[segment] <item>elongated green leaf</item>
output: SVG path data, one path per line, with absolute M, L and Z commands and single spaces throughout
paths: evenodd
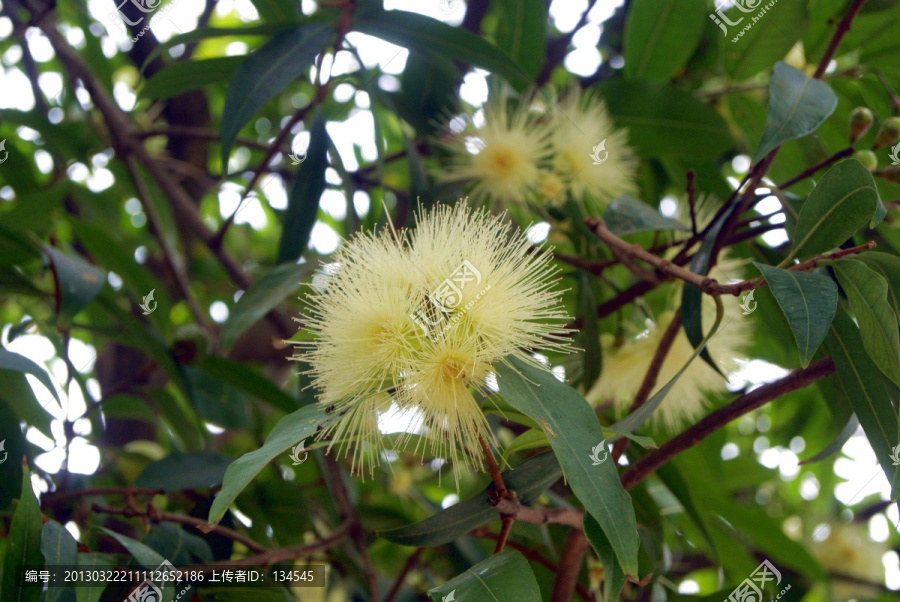
M 661 466 L 657 469 L 656 474 L 675 497 L 696 526 L 708 544 L 712 553 L 717 555 L 717 550 L 709 529 L 705 512 L 697 502 L 687 482 L 684 478 L 676 463 L 670 462 Z
M 74 316 L 94 298 L 99 294 L 106 280 L 105 272 L 89 264 L 79 257 L 69 256 L 51 247 L 45 247 L 45 251 L 49 257 L 52 265 L 54 278 L 56 285 L 59 304 L 57 308 L 58 314 L 70 318 Z
M 836 372 L 842 388 L 851 405 L 896 495 L 900 474 L 891 457 L 893 447 L 898 444 L 898 421 L 878 367 L 864 351 L 860 333 L 850 317 L 843 309 L 839 308 L 826 339 L 826 347 L 834 360 Z
M 89 581 L 84 584 L 74 588 L 77 602 L 98 602 L 107 586 L 107 581 L 103 578 L 105 573 L 98 573 L 99 579 L 95 581 Z M 76 564 L 80 570 L 94 570 L 107 569 L 116 566 L 116 561 L 114 556 L 104 554 L 82 553 L 78 555 Z
M 596 550 L 604 571 L 603 601 L 608 602 L 614 602 L 618 600 L 626 581 L 626 577 L 620 565 L 616 560 L 616 556 L 612 546 L 599 524 L 590 514 L 585 514 L 584 525 L 585 535 L 592 547 Z
M 542 429 L 529 429 L 515 438 L 511 443 L 504 448 L 503 453 L 504 459 L 508 459 L 510 455 L 516 452 L 545 446 L 549 446 L 548 436 Z
M 825 274 L 809 272 L 800 272 L 754 263 L 766 280 L 779 306 L 787 319 L 796 340 L 802 366 L 806 367 L 828 333 L 829 327 L 836 311 L 838 292 L 836 283 Z
M 176 452 L 160 460 L 148 464 L 134 482 L 136 486 L 144 488 L 159 488 L 168 491 L 177 491 L 187 489 L 204 489 L 219 485 L 230 462 L 227 458 L 211 452 L 183 453 Z
M 145 569 L 152 571 L 168 560 L 163 556 L 150 547 L 141 542 L 101 526 L 102 530 L 114 538 L 131 553 L 137 563 Z M 163 581 L 162 583 L 154 582 L 157 587 L 162 591 L 162 598 L 160 602 L 172 602 L 176 592 L 175 584 L 171 581 Z
M 172 98 L 190 90 L 194 90 L 212 84 L 219 84 L 230 79 L 238 67 L 244 61 L 244 56 L 229 56 L 200 60 L 184 61 L 173 63 L 155 74 L 145 82 L 137 95 L 141 98 L 165 99 Z
M 886 253 L 878 252 L 867 252 L 854 257 L 864 263 L 871 269 L 879 274 L 884 278 L 888 285 L 888 300 L 900 321 L 900 257 Z
M 16 353 L 0 348 L 0 370 L 10 370 L 18 372 L 30 374 L 39 380 L 49 391 L 57 401 L 61 403 L 56 391 L 55 387 L 47 372 L 31 360 L 26 357 Z
M 818 80 L 812 79 L 803 72 L 780 61 L 775 67 L 769 87 L 769 99 L 766 127 L 753 158 L 755 164 L 775 148 L 787 141 L 804 136 L 816 130 L 835 109 L 837 105 L 837 97 L 828 85 Z
M 686 2 L 675 0 L 634 0 L 629 6 L 624 33 L 624 72 L 626 77 L 662 81 L 667 80 L 679 70 L 693 53 L 702 36 L 701 32 L 708 19 L 708 7 L 702 2 Z
M 223 325 L 220 337 L 220 348 L 229 348 L 244 331 L 258 321 L 290 294 L 298 289 L 303 281 L 314 271 L 314 265 L 309 263 L 302 264 L 286 263 L 273 268 L 240 297 L 231 311 L 227 320 Z
M 635 146 L 640 155 L 653 157 L 671 155 L 699 159 L 715 158 L 735 145 L 728 126 L 719 114 L 692 94 L 669 85 L 635 80 L 612 79 L 598 83 L 595 87 L 604 99 L 617 124 L 628 129 L 630 143 Z
M 353 30 L 375 36 L 402 47 L 413 47 L 427 53 L 452 57 L 456 60 L 481 68 L 506 78 L 510 83 L 522 85 L 529 83 L 527 75 L 510 57 L 481 37 L 463 28 L 450 26 L 438 20 L 410 12 L 398 10 L 385 11 L 378 9 L 358 12 L 352 26 Z
M 724 66 L 734 80 L 743 80 L 770 68 L 777 61 L 783 58 L 803 35 L 809 21 L 806 10 L 807 0 L 779 0 L 772 5 L 759 1 L 751 12 L 744 12 L 736 6 L 725 14 L 732 22 L 737 21 L 736 25 L 728 27 L 723 43 Z M 739 4 L 747 9 L 753 2 L 743 2 Z
M 399 544 L 429 547 L 438 547 L 453 541 L 475 529 L 498 519 L 498 511 L 487 503 L 487 495 L 494 487 L 490 485 L 474 496 L 458 503 L 418 523 L 400 528 L 377 532 L 380 537 Z M 527 505 L 533 503 L 545 490 L 562 476 L 562 470 L 553 453 L 545 453 L 534 457 L 513 468 L 502 473 L 504 481 L 509 489 L 515 491 L 520 502 Z
M 248 365 L 227 359 L 214 356 L 206 356 L 199 365 L 200 370 L 209 375 L 231 385 L 273 407 L 288 413 L 296 410 L 299 406 L 298 402 L 280 389 L 270 380 Z
M 234 428 L 241 428 L 247 425 L 249 420 L 249 406 L 246 396 L 236 388 L 209 375 L 194 367 L 185 367 L 184 372 L 190 387 L 190 395 L 197 413 L 207 421 L 214 424 Z
M 611 232 L 619 236 L 640 232 L 674 230 L 686 231 L 690 230 L 678 221 L 665 217 L 656 209 L 643 202 L 628 195 L 622 195 L 611 202 L 604 213 L 603 218 Z
M 276 34 L 292 26 L 291 22 L 278 22 L 276 23 L 266 23 L 244 27 L 221 28 L 203 27 L 175 36 L 155 47 L 148 55 L 141 68 L 142 72 L 153 59 L 164 54 L 169 49 L 182 44 L 190 44 L 200 42 L 204 40 L 221 37 L 239 37 L 244 40 L 248 36 L 268 36 Z
M 77 558 L 78 554 L 76 541 L 72 536 L 62 525 L 55 521 L 49 521 L 43 525 L 41 536 L 41 550 L 46 566 L 55 566 L 64 565 L 73 566 L 77 564 Z M 50 584 L 44 602 L 71 602 L 75 600 L 74 588 L 60 584 Z
M 319 425 L 324 425 L 329 417 L 316 405 L 308 405 L 286 416 L 279 421 L 268 436 L 262 447 L 235 460 L 226 470 L 221 491 L 217 495 L 210 510 L 209 522 L 214 525 L 221 520 L 230 505 L 255 476 L 271 461 L 301 441 L 315 434 Z
M 312 66 L 317 54 L 323 50 L 335 31 L 330 25 L 314 23 L 296 27 L 277 35 L 249 56 L 237 69 L 227 90 L 221 125 L 222 164 L 227 165 L 231 146 L 241 128 L 267 103 Z
M 499 21 L 496 39 L 500 49 L 522 68 L 523 72 L 533 79 L 537 77 L 543 67 L 546 44 L 546 8 L 543 0 L 501 0 L 500 5 L 502 17 Z
M 299 168 L 289 195 L 287 208 L 280 239 L 277 263 L 296 262 L 306 249 L 310 234 L 315 223 L 321 196 L 326 186 L 325 171 L 328 166 L 327 153 L 329 142 L 324 116 L 319 111 L 313 121 L 310 131 L 310 142 L 306 158 Z
M 430 590 L 429 594 L 434 602 L 463 602 L 468 600 L 493 601 L 515 600 L 519 602 L 541 602 L 541 593 L 533 573 L 526 559 L 518 551 L 507 549 L 480 562 L 438 588 Z
M 887 300 L 888 286 L 885 280 L 879 274 L 867 267 L 865 263 L 854 259 L 842 259 L 831 264 L 835 273 L 849 300 L 857 321 L 865 350 L 882 372 L 894 383 L 900 385 L 900 334 L 897 317 Z
M 871 173 L 855 159 L 848 159 L 837 164 L 825 174 L 801 208 L 795 229 L 792 257 L 816 255 L 830 250 L 840 245 L 870 221 L 881 201 Z
M 592 286 L 594 279 L 588 272 L 582 270 L 578 271 L 579 288 L 579 314 L 585 318 L 580 334 L 580 342 L 584 349 L 583 358 L 584 371 L 582 381 L 583 390 L 589 390 L 600 374 L 602 367 L 602 348 L 599 335 L 598 322 L 595 309 L 597 304 Z
M 622 487 L 613 461 L 597 463 L 592 460 L 592 450 L 605 439 L 593 409 L 574 389 L 562 383 L 548 371 L 529 364 L 520 359 L 510 356 L 507 364 L 501 364 L 497 370 L 497 379 L 501 393 L 507 402 L 541 424 L 549 436 L 549 440 L 568 482 L 588 512 L 597 520 L 615 550 L 618 560 L 626 574 L 637 576 L 637 552 L 639 545 L 634 512 L 630 497 Z
M 26 468 L 23 472 L 18 504 L 12 517 L 6 544 L 6 550 L 3 562 L 3 572 L 0 584 L 0 600 L 14 602 L 38 602 L 41 597 L 41 588 L 17 587 L 16 580 L 24 577 L 24 565 L 39 567 L 43 566 L 44 560 L 41 550 L 41 512 L 32 487 L 30 471 Z
M 0 370 L 0 401 L 6 401 L 18 420 L 36 428 L 46 436 L 52 438 L 53 434 L 51 429 L 52 415 L 43 407 L 52 400 L 48 397 L 42 404 L 35 395 L 32 387 L 26 379 L 24 373 L 10 370 Z
M 263 20 L 273 22 L 296 22 L 302 14 L 299 2 L 286 2 L 283 0 L 251 0 L 254 6 Z
M 806 459 L 801 459 L 799 463 L 801 465 L 818 462 L 827 458 L 835 454 L 841 450 L 846 442 L 854 435 L 859 426 L 859 422 L 855 414 L 851 414 L 850 418 L 845 426 L 834 440 L 828 444 L 825 448 Z

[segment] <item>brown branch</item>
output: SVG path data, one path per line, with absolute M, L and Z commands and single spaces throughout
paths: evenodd
M 859 12 L 866 0 L 853 0 L 853 2 L 844 16 L 838 25 L 837 29 L 820 61 L 812 78 L 820 79 L 824 74 L 831 60 L 844 36 L 850 31 L 853 20 Z
M 695 198 L 696 188 L 695 184 L 696 174 L 693 169 L 689 169 L 687 173 L 687 180 L 686 191 L 689 208 L 691 224 L 691 231 L 694 236 L 698 235 L 696 219 Z
M 583 563 L 584 557 L 588 547 L 588 542 L 583 530 L 574 528 L 569 530 L 562 552 L 551 598 L 551 602 L 569 602 L 572 598 Z
M 399 593 L 408 574 L 418 563 L 420 558 L 425 550 L 425 548 L 419 547 L 414 552 L 407 560 L 395 581 L 393 586 L 384 599 L 383 602 L 393 602 L 396 597 Z
M 132 495 L 159 495 L 167 493 L 164 489 L 125 487 L 92 487 L 86 488 L 48 493 L 41 496 L 41 506 L 54 505 L 72 499 L 85 498 L 83 497 L 106 495 L 121 495 L 125 496 Z
M 214 533 L 228 538 L 243 545 L 253 552 L 260 554 L 267 552 L 268 550 L 250 538 L 229 528 L 220 525 L 210 526 L 206 520 L 180 514 L 159 510 L 149 503 L 146 504 L 146 508 L 142 509 L 129 506 L 121 509 L 103 506 L 94 502 L 91 507 L 93 511 L 106 514 L 123 516 L 127 518 L 138 517 L 145 517 L 154 522 L 171 522 L 191 526 L 205 533 Z
M 794 184 L 811 176 L 821 169 L 829 166 L 842 158 L 852 155 L 854 151 L 852 145 L 823 160 L 819 163 L 808 168 L 796 176 L 787 180 L 778 186 L 779 189 L 784 190 Z
M 805 387 L 835 372 L 833 360 L 829 357 L 813 363 L 806 368 L 796 370 L 778 381 L 764 385 L 742 396 L 725 406 L 711 413 L 639 460 L 621 475 L 621 482 L 626 490 L 630 489 L 676 455 L 696 445 L 709 435 L 733 420 L 791 392 Z
M 516 500 L 507 499 L 499 499 L 494 507 L 503 515 L 511 516 L 516 520 L 538 525 L 553 524 L 560 524 L 579 529 L 583 528 L 583 515 L 581 509 L 531 507 L 522 505 Z
M 495 490 L 489 500 L 491 504 L 498 507 L 497 502 L 501 500 L 507 500 L 516 501 L 516 497 L 514 493 L 508 490 L 503 479 L 499 466 L 489 446 L 481 434 L 478 437 L 483 452 L 485 461 L 491 475 Z M 494 553 L 498 553 L 502 551 L 515 520 L 515 516 L 507 514 L 501 511 L 501 528 L 500 535 Z

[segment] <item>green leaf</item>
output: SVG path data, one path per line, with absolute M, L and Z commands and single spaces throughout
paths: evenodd
M 224 349 L 231 347 L 243 332 L 262 318 L 290 294 L 299 288 L 302 283 L 314 270 L 314 265 L 310 263 L 299 264 L 286 263 L 277 266 L 268 272 L 243 294 L 231 310 L 228 318 L 222 327 L 220 338 L 220 347 Z
M 497 371 L 497 379 L 501 394 L 508 403 L 541 424 L 548 434 L 551 446 L 561 465 L 567 481 L 586 509 L 597 520 L 616 551 L 616 555 L 626 574 L 637 576 L 637 553 L 639 545 L 634 509 L 629 495 L 622 487 L 614 463 L 605 461 L 596 466 L 591 458 L 592 450 L 605 439 L 593 408 L 574 389 L 562 383 L 551 373 L 510 355 L 507 363 L 499 364 Z
M 99 294 L 106 280 L 106 273 L 78 257 L 69 256 L 51 247 L 45 247 L 44 250 L 50 258 L 54 279 L 56 284 L 58 305 L 57 314 L 70 318 L 74 316 L 94 298 Z
M 532 79 L 536 78 L 542 70 L 545 55 L 547 19 L 544 0 L 500 0 L 501 17 L 498 23 L 496 38 L 498 47 L 522 68 L 522 71 Z
M 220 484 L 230 462 L 227 458 L 211 452 L 181 453 L 176 452 L 160 460 L 148 464 L 134 482 L 135 486 L 144 488 L 161 489 L 168 491 L 177 491 L 189 489 L 207 489 Z
M 809 272 L 800 272 L 754 263 L 768 283 L 775 299 L 787 319 L 796 340 L 802 367 L 807 367 L 827 334 L 837 307 L 838 289 L 834 281 L 825 274 Z
M 880 252 L 867 252 L 856 256 L 856 259 L 865 263 L 868 267 L 882 276 L 888 284 L 888 300 L 900 321 L 900 257 L 886 253 Z
M 251 0 L 254 6 L 263 20 L 273 22 L 296 22 L 302 14 L 300 7 L 301 2 L 280 0 Z
M 194 367 L 188 367 L 183 370 L 190 385 L 191 397 L 198 414 L 208 421 L 214 424 L 234 428 L 242 428 L 248 425 L 249 417 L 249 405 L 245 396 L 236 388 L 209 375 Z
M 169 560 L 145 544 L 129 537 L 117 533 L 104 527 L 99 528 L 114 538 L 124 547 L 128 550 L 140 566 L 148 570 L 154 570 L 161 564 Z M 176 589 L 175 584 L 171 581 L 167 581 L 163 584 L 157 583 L 157 587 L 162 591 L 162 598 L 160 602 L 172 602 Z
M 331 25 L 315 23 L 296 27 L 275 36 L 260 48 L 249 55 L 237 69 L 226 93 L 221 126 L 222 164 L 227 165 L 231 147 L 241 128 L 269 101 L 302 75 L 313 65 L 316 55 L 324 49 L 335 32 Z
M 52 439 L 53 435 L 51 428 L 52 416 L 44 407 L 50 400 L 42 404 L 37 400 L 32 387 L 26 379 L 24 373 L 7 370 L 0 370 L 0 400 L 8 402 L 11 409 L 15 414 L 18 420 L 36 428 L 46 436 Z
M 878 367 L 864 351 L 859 331 L 848 314 L 841 307 L 836 314 L 826 341 L 826 346 L 834 361 L 837 375 L 846 397 L 849 401 L 886 476 L 896 495 L 900 474 L 891 457 L 892 449 L 898 442 L 898 420 Z
M 92 570 L 109 569 L 116 566 L 116 562 L 113 556 L 105 554 L 82 553 L 78 555 L 76 564 L 80 570 Z M 99 573 L 101 579 L 94 581 L 87 582 L 83 585 L 74 588 L 77 602 L 98 602 L 106 588 L 107 582 L 103 577 L 103 573 Z
M 836 276 L 849 300 L 859 326 L 859 330 L 865 350 L 879 368 L 891 381 L 900 386 L 900 335 L 898 335 L 898 319 L 887 300 L 888 284 L 879 274 L 867 267 L 866 263 L 853 259 L 842 259 L 832 264 Z
M 226 470 L 221 490 L 215 498 L 209 514 L 209 523 L 214 524 L 219 522 L 238 495 L 267 464 L 303 440 L 315 434 L 319 426 L 325 424 L 329 417 L 316 405 L 308 405 L 282 418 L 272 430 L 262 447 L 238 458 Z
M 760 2 L 755 10 L 745 13 L 736 8 L 725 14 L 733 22 L 743 18 L 737 25 L 730 27 L 723 41 L 724 66 L 734 80 L 743 80 L 770 68 L 777 61 L 785 57 L 797 41 L 801 39 L 809 21 L 806 8 L 807 0 L 780 0 L 760 16 L 765 4 Z M 758 23 L 752 23 L 753 16 L 758 18 Z M 752 25 L 748 30 L 744 28 Z
M 697 159 L 715 158 L 735 145 L 728 126 L 722 117 L 708 105 L 697 99 L 693 94 L 665 84 L 635 80 L 610 79 L 596 84 L 595 88 L 604 98 L 611 114 L 618 125 L 628 128 L 629 140 L 641 156 L 652 157 L 671 155 Z
M 379 9 L 364 11 L 358 11 L 351 29 L 377 37 L 402 47 L 414 47 L 424 52 L 442 56 L 453 57 L 455 60 L 481 68 L 506 78 L 510 83 L 524 85 L 530 84 L 527 74 L 503 52 L 480 36 L 460 27 L 454 27 L 432 18 L 410 12 L 398 10 L 386 11 Z
M 19 354 L 0 348 L 0 370 L 10 370 L 22 373 L 30 374 L 39 380 L 39 382 L 45 386 L 57 401 L 61 404 L 61 402 L 54 385 L 46 371 L 37 364 L 28 358 Z
M 855 414 L 851 414 L 850 418 L 845 426 L 833 441 L 832 441 L 824 448 L 815 454 L 806 459 L 801 459 L 799 463 L 801 465 L 818 462 L 827 458 L 835 454 L 841 450 L 846 442 L 854 435 L 860 424 Z
M 767 111 L 767 123 L 758 147 L 752 161 L 756 163 L 777 147 L 787 141 L 804 136 L 816 130 L 835 109 L 837 105 L 837 97 L 828 85 L 818 80 L 812 79 L 803 72 L 780 61 L 775 67 L 769 87 L 769 101 Z
M 228 359 L 215 356 L 208 356 L 203 358 L 198 367 L 203 372 L 225 383 L 232 385 L 247 394 L 271 406 L 287 413 L 294 411 L 300 406 L 297 401 L 252 367 L 248 365 Z
M 633 0 L 630 4 L 625 23 L 624 36 L 624 72 L 626 77 L 662 81 L 668 80 L 681 68 L 694 52 L 701 38 L 701 32 L 708 19 L 708 9 L 704 2 L 685 2 L 677 0 Z
M 77 543 L 70 533 L 59 523 L 51 520 L 44 524 L 41 535 L 41 550 L 46 566 L 54 566 L 64 565 L 73 566 L 77 564 Z M 58 584 L 49 586 L 44 602 L 71 602 L 75 600 L 74 588 Z
M 463 602 L 469 600 L 487 601 L 515 600 L 519 602 L 541 602 L 540 589 L 531 568 L 525 558 L 518 551 L 507 549 L 480 562 L 438 588 L 429 590 L 429 594 L 434 602 Z
M 206 60 L 196 60 L 175 62 L 156 73 L 144 83 L 138 94 L 138 98 L 166 99 L 176 97 L 190 90 L 194 90 L 212 84 L 219 84 L 231 78 L 245 57 L 241 56 L 214 57 Z
M 16 578 L 24 578 L 24 566 L 43 567 L 44 560 L 41 550 L 41 511 L 32 488 L 30 471 L 26 469 L 23 472 L 18 504 L 12 516 L 6 543 L 6 551 L 3 560 L 3 571 L 0 583 L 0 598 L 5 602 L 38 602 L 41 597 L 41 589 L 30 587 L 16 587 Z
M 597 302 L 593 290 L 592 284 L 595 279 L 587 272 L 580 269 L 578 273 L 579 287 L 579 314 L 584 317 L 584 323 L 580 332 L 580 340 L 584 350 L 582 355 L 583 359 L 584 372 L 581 385 L 584 390 L 589 390 L 600 374 L 602 367 L 602 347 L 600 343 L 600 338 L 596 313 Z
M 667 218 L 660 214 L 658 210 L 627 194 L 614 199 L 609 205 L 603 215 L 603 219 L 610 231 L 619 236 L 641 232 L 674 230 L 689 231 L 687 227 L 675 220 Z
M 315 223 L 321 197 L 326 185 L 325 172 L 328 165 L 327 153 L 329 140 L 325 125 L 325 119 L 321 112 L 317 112 L 310 129 L 310 141 L 306 158 L 299 168 L 289 195 L 287 208 L 280 239 L 277 263 L 296 262 L 306 249 L 311 231 Z
M 290 22 L 278 22 L 276 23 L 266 23 L 245 27 L 217 28 L 203 27 L 175 36 L 164 42 L 158 44 L 148 55 L 141 68 L 142 72 L 153 59 L 164 54 L 169 49 L 182 44 L 191 44 L 219 37 L 236 37 L 245 41 L 247 36 L 268 36 L 276 34 L 292 27 Z
M 677 500 L 694 523 L 706 541 L 712 553 L 716 555 L 716 547 L 708 527 L 705 509 L 698 504 L 687 482 L 684 478 L 676 463 L 670 462 L 661 466 L 657 469 L 656 474 Z
M 603 601 L 608 602 L 614 602 L 618 600 L 626 582 L 626 577 L 616 559 L 614 550 L 599 524 L 590 514 L 585 514 L 584 523 L 584 532 L 591 546 L 596 550 L 604 571 Z
M 872 174 L 855 159 L 848 159 L 837 164 L 826 173 L 801 207 L 794 233 L 794 248 L 790 257 L 818 255 L 839 246 L 869 222 L 876 212 L 877 207 L 881 202 Z
M 498 519 L 497 509 L 487 503 L 488 495 L 493 489 L 492 483 L 479 493 L 444 510 L 418 523 L 400 528 L 378 532 L 379 537 L 403 545 L 427 547 L 438 547 L 451 542 L 478 528 Z M 542 493 L 562 476 L 562 470 L 553 453 L 544 453 L 529 459 L 514 468 L 501 473 L 509 490 L 515 491 L 520 502 L 527 505 L 536 501 Z

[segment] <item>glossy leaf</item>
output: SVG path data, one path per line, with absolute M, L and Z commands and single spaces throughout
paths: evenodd
M 737 21 L 736 25 L 727 27 L 727 35 L 723 39 L 724 66 L 734 80 L 743 80 L 769 69 L 777 61 L 785 57 L 797 41 L 801 39 L 809 21 L 806 8 L 807 4 L 806 0 L 779 0 L 770 7 L 764 2 L 760 1 L 754 10 L 745 13 L 736 7 L 724 14 L 733 22 Z M 752 2 L 745 2 L 742 6 L 752 5 Z M 758 19 L 756 23 L 752 23 L 754 17 Z
M 285 453 L 301 441 L 315 434 L 319 425 L 324 425 L 329 417 L 317 405 L 308 405 L 286 416 L 279 421 L 268 436 L 263 446 L 238 458 L 226 470 L 221 490 L 214 500 L 209 516 L 209 522 L 214 525 L 221 520 L 228 508 L 240 493 L 267 464 L 280 455 Z
M 243 332 L 262 318 L 289 295 L 300 288 L 301 284 L 314 270 L 313 264 L 307 263 L 303 264 L 285 263 L 270 270 L 242 295 L 231 310 L 228 318 L 222 327 L 220 338 L 220 348 L 230 348 Z
M 824 175 L 801 208 L 794 233 L 792 257 L 818 255 L 839 246 L 868 223 L 874 217 L 877 207 L 881 202 L 872 174 L 855 159 L 848 159 L 837 164 Z
M 243 393 L 236 388 L 209 375 L 194 367 L 186 367 L 184 372 L 190 387 L 191 398 L 197 413 L 207 421 L 217 425 L 235 428 L 241 428 L 249 422 L 249 410 L 247 400 Z
M 183 453 L 176 452 L 147 465 L 135 481 L 135 486 L 143 488 L 163 489 L 167 491 L 177 491 L 189 489 L 206 489 L 219 485 L 230 462 L 227 458 L 211 452 Z
M 24 578 L 24 565 L 39 567 L 44 566 L 44 559 L 41 550 L 41 511 L 32 487 L 30 470 L 25 469 L 23 473 L 18 503 L 12 517 L 6 542 L 2 578 L 0 582 L 0 600 L 14 602 L 38 602 L 41 598 L 41 589 L 32 587 L 17 587 L 16 578 Z M 15 457 L 12 461 L 18 461 Z
M 98 602 L 106 589 L 107 583 L 104 572 L 96 574 L 100 579 L 92 581 L 74 588 L 77 602 Z M 76 565 L 81 570 L 93 570 L 110 569 L 116 566 L 116 561 L 113 556 L 104 554 L 84 553 L 78 554 Z
M 864 263 L 872 270 L 880 275 L 888 283 L 888 301 L 900 321 L 900 257 L 886 253 L 880 252 L 866 252 L 854 257 Z
M 499 21 L 496 35 L 498 47 L 518 65 L 529 78 L 536 78 L 543 67 L 546 47 L 546 31 L 547 27 L 544 0 L 500 0 L 501 17 Z
M 893 447 L 898 444 L 898 420 L 878 367 L 864 351 L 860 333 L 850 317 L 843 309 L 839 308 L 826 339 L 826 346 L 835 363 L 835 369 L 842 388 L 853 409 L 882 468 L 896 496 L 900 474 L 891 457 Z
M 822 273 L 793 271 L 765 265 L 758 263 L 754 263 L 768 283 L 773 295 L 786 318 L 796 340 L 802 367 L 808 366 L 828 332 L 837 307 L 838 290 L 834 280 Z
M 330 25 L 314 23 L 296 27 L 275 36 L 260 48 L 249 55 L 237 69 L 229 85 L 225 98 L 221 129 L 221 159 L 223 165 L 227 165 L 232 144 L 242 127 L 268 102 L 312 67 L 317 54 L 322 52 L 335 32 Z
M 0 370 L 10 370 L 34 376 L 41 384 L 45 386 L 57 401 L 61 403 L 55 387 L 47 372 L 30 359 L 17 353 L 0 348 Z
M 329 140 L 324 117 L 320 111 L 314 119 L 310 131 L 310 142 L 304 162 L 300 165 L 289 194 L 288 205 L 283 224 L 279 245 L 277 263 L 296 262 L 307 248 L 309 237 L 317 217 L 320 199 L 326 187 L 325 172 L 329 164 L 327 156 Z
M 676 0 L 635 0 L 630 3 L 625 23 L 623 52 L 625 61 L 624 70 L 626 77 L 660 81 L 668 80 L 683 66 L 693 53 L 701 39 L 701 32 L 708 19 L 708 7 L 702 2 L 684 2 Z
M 141 88 L 138 95 L 141 98 L 166 99 L 175 97 L 188 91 L 197 89 L 208 85 L 221 83 L 230 79 L 238 67 L 244 60 L 245 56 L 229 56 L 200 60 L 193 60 L 176 62 L 166 67 L 149 78 Z
M 863 262 L 853 259 L 842 259 L 832 264 L 837 279 L 849 300 L 859 326 L 859 330 L 865 350 L 882 372 L 894 383 L 900 385 L 900 339 L 897 316 L 888 302 L 888 286 L 884 278 L 866 266 Z
M 752 161 L 757 162 L 775 148 L 787 141 L 804 136 L 816 130 L 835 109 L 837 105 L 837 97 L 828 85 L 818 80 L 813 79 L 801 71 L 780 61 L 775 67 L 769 86 L 769 101 L 767 111 L 767 123 L 761 139 Z
M 615 602 L 619 598 L 626 581 L 626 577 L 617 561 L 613 548 L 600 525 L 590 514 L 586 514 L 584 521 L 584 530 L 586 538 L 597 553 L 602 565 L 604 572 L 603 601 L 608 602 Z
M 610 203 L 603 215 L 603 219 L 610 231 L 619 236 L 642 232 L 675 230 L 688 231 L 688 228 L 676 220 L 665 217 L 655 208 L 629 195 L 622 195 Z
M 298 409 L 299 403 L 251 366 L 232 360 L 215 356 L 206 356 L 199 365 L 201 371 L 223 382 L 231 385 L 269 405 L 282 411 L 288 413 Z
M 43 525 L 41 536 L 41 551 L 46 566 L 54 566 L 65 565 L 72 566 L 76 565 L 78 556 L 77 543 L 71 534 L 58 522 L 50 520 Z M 44 602 L 72 602 L 76 599 L 74 589 L 70 586 L 56 583 L 55 587 L 52 583 L 48 588 Z
M 399 544 L 427 547 L 435 547 L 447 544 L 465 535 L 471 531 L 498 519 L 497 509 L 487 503 L 487 495 L 494 487 L 490 485 L 479 493 L 444 510 L 418 523 L 400 528 L 377 532 L 380 537 Z M 501 473 L 509 490 L 514 490 L 522 504 L 533 504 L 542 493 L 562 476 L 562 470 L 553 453 L 544 453 L 529 459 L 514 468 Z
M 497 379 L 501 394 L 507 402 L 539 423 L 549 436 L 551 446 L 559 461 L 568 482 L 586 509 L 598 522 L 615 550 L 618 560 L 626 574 L 637 576 L 637 552 L 639 545 L 634 512 L 630 496 L 623 489 L 613 462 L 594 463 L 591 458 L 592 450 L 605 439 L 593 409 L 574 389 L 562 383 L 551 373 L 514 357 L 508 357 L 509 364 L 501 364 L 497 369 Z
M 531 568 L 525 558 L 515 550 L 507 549 L 480 562 L 438 588 L 429 590 L 429 594 L 434 602 L 445 602 L 474 600 L 485 601 L 515 600 L 517 602 L 541 602 L 541 593 Z
M 70 318 L 74 316 L 100 293 L 106 281 L 106 273 L 78 257 L 67 255 L 58 250 L 47 246 L 44 250 L 50 258 L 53 270 L 54 280 L 56 284 L 58 305 L 57 314 Z

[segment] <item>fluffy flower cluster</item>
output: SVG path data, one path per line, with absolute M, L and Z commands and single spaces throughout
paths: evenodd
M 627 131 L 615 127 L 602 100 L 595 96 L 582 94 L 580 88 L 573 88 L 556 104 L 522 103 L 511 109 L 506 99 L 496 95 L 485 106 L 482 123 L 477 128 L 471 124 L 449 139 L 448 146 L 454 156 L 451 165 L 436 175 L 444 182 L 464 181 L 471 183 L 471 194 L 475 200 L 505 207 L 532 202 L 540 206 L 565 200 L 563 193 L 568 193 L 590 213 L 598 213 L 612 199 L 635 189 L 634 178 L 637 162 L 627 143 Z
M 485 392 L 485 381 L 495 364 L 512 354 L 528 359 L 532 357 L 520 350 L 566 350 L 560 322 L 568 319 L 560 301 L 561 292 L 553 289 L 556 271 L 547 253 L 530 253 L 531 245 L 521 232 L 510 229 L 502 216 L 493 217 L 484 211 L 471 211 L 464 203 L 419 211 L 415 231 L 398 234 L 389 231 L 359 236 L 344 246 L 319 292 L 308 296 L 309 307 L 304 326 L 316 336 L 295 359 L 308 362 L 321 407 L 331 407 L 339 418 L 321 433 L 346 454 L 353 447 L 351 470 L 358 472 L 368 464 L 371 473 L 385 446 L 377 424 L 378 416 L 394 408 L 417 415 L 422 436 L 415 451 L 439 457 L 462 459 L 466 465 L 481 454 L 479 437 L 495 442 L 472 391 Z M 452 464 L 458 483 L 460 462 Z

